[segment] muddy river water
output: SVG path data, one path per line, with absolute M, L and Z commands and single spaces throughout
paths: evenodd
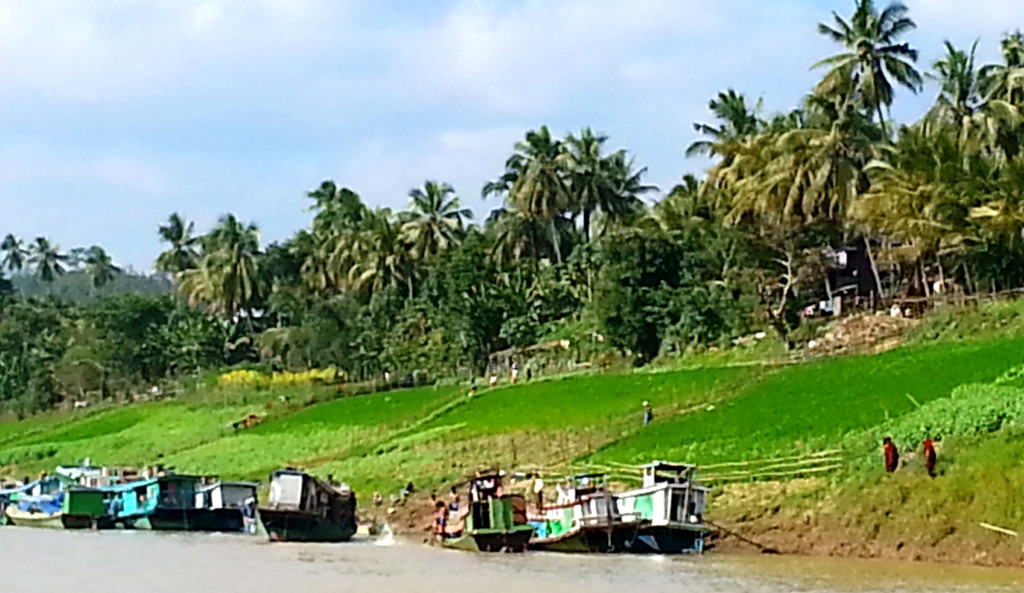
M 58 592 L 303 593 L 359 591 L 390 592 L 524 593 L 581 592 L 592 593 L 669 592 L 812 592 L 816 593 L 877 592 L 926 593 L 1024 592 L 1024 570 L 943 566 L 913 563 L 713 554 L 696 557 L 576 556 L 533 553 L 522 555 L 482 555 L 429 548 L 413 541 L 381 542 L 363 541 L 330 545 L 271 544 L 254 537 L 134 532 L 66 532 L 0 527 L 0 593 Z

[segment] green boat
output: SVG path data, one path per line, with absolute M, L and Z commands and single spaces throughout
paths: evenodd
M 571 476 L 567 479 L 568 487 L 564 489 L 559 485 L 559 497 L 554 505 L 543 508 L 539 517 L 530 520 L 536 532 L 529 542 L 530 549 L 555 552 L 588 553 L 613 553 L 630 551 L 640 524 L 636 513 L 625 515 L 619 511 L 617 499 L 608 489 L 606 475 L 590 473 Z
M 621 514 L 636 517 L 636 535 L 628 544 L 629 551 L 636 553 L 674 554 L 683 553 L 699 553 L 703 551 L 705 538 L 710 531 L 703 521 L 708 489 L 698 484 L 694 465 L 656 461 L 642 466 L 643 482 L 640 488 L 621 493 L 616 496 L 618 509 Z
M 357 531 L 355 494 L 345 485 L 327 484 L 301 471 L 290 469 L 274 471 L 270 477 L 270 498 L 268 506 L 259 508 L 259 518 L 270 541 L 293 542 L 337 542 L 348 541 Z
M 524 552 L 528 543 L 535 530 L 527 521 L 526 500 L 522 496 L 503 494 L 502 474 L 490 472 L 476 475 L 469 480 L 469 504 L 443 533 L 442 545 L 450 548 L 471 551 L 494 552 Z
M 89 529 L 96 528 L 107 518 L 106 494 L 100 490 L 90 488 L 71 486 L 64 492 L 63 497 L 61 523 L 66 529 Z

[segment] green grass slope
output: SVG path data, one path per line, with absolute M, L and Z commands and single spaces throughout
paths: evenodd
M 91 457 L 96 463 L 137 465 L 161 462 L 189 472 L 217 474 L 230 478 L 263 479 L 274 468 L 291 465 L 346 479 L 360 492 L 393 492 L 410 479 L 422 488 L 441 487 L 484 465 L 498 465 L 511 469 L 541 468 L 553 473 L 584 464 L 637 464 L 657 458 L 708 464 L 782 456 L 842 447 L 848 461 L 874 456 L 878 431 L 913 415 L 919 407 L 949 397 L 960 385 L 998 381 L 1012 388 L 1024 363 L 1024 305 L 998 305 L 992 310 L 974 309 L 959 317 L 945 312 L 923 325 L 908 346 L 877 355 L 839 357 L 783 366 L 713 366 L 667 371 L 572 376 L 488 389 L 471 396 L 465 386 L 415 389 L 341 398 L 331 388 L 275 389 L 266 391 L 210 390 L 166 401 L 0 422 L 0 473 L 18 476 Z M 229 424 L 252 412 L 267 416 L 256 428 L 235 431 Z M 655 424 L 643 428 L 640 403 L 648 399 L 655 407 Z M 982 323 L 990 330 L 971 332 L 965 325 Z M 279 395 L 290 395 L 292 404 L 278 404 Z

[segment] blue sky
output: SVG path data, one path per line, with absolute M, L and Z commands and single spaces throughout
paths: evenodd
M 820 76 L 808 67 L 836 49 L 814 31 L 834 11 L 850 14 L 854 1 L 774 0 L 245 0 L 0 0 L 0 234 L 47 235 L 64 249 L 101 243 L 122 264 L 146 271 L 161 248 L 155 230 L 170 212 L 180 212 L 205 231 L 226 211 L 259 224 L 265 242 L 285 239 L 310 220 L 304 193 L 328 178 L 357 190 L 369 204 L 404 207 L 408 191 L 428 178 L 449 181 L 478 216 L 499 205 L 479 198 L 481 184 L 500 175 L 504 160 L 525 131 L 546 123 L 559 135 L 588 126 L 611 136 L 610 148 L 627 148 L 649 172 L 648 181 L 668 190 L 684 172 L 703 170 L 705 162 L 685 160 L 682 152 L 693 139 L 692 122 L 706 119 L 706 103 L 717 91 L 731 87 L 764 100 L 766 111 L 792 108 Z M 996 60 L 1000 35 L 1024 25 L 1024 5 L 1018 0 L 909 0 L 908 5 L 920 28 L 909 37 L 928 66 L 939 56 L 944 38 L 966 46 L 979 36 L 982 59 Z M 894 114 L 903 120 L 916 118 L 935 95 L 931 87 L 919 98 L 900 93 Z

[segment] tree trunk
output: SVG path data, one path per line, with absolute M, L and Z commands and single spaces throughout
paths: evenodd
M 973 280 L 973 277 L 970 271 L 970 267 L 968 263 L 964 262 L 963 264 L 965 277 L 965 292 L 972 293 L 977 292 L 977 287 Z
M 863 238 L 865 249 L 873 275 L 875 281 L 876 293 L 880 301 L 884 301 L 882 291 L 880 277 L 875 260 L 872 253 L 870 245 L 870 241 L 867 237 Z
M 591 213 L 589 207 L 584 207 L 583 214 L 583 233 L 585 240 L 588 244 L 591 243 L 590 228 L 590 219 Z
M 556 258 L 556 263 L 561 264 L 562 262 L 562 255 L 560 245 L 560 241 L 558 235 L 557 229 L 555 223 L 555 219 L 554 217 L 550 219 L 550 225 L 552 237 L 553 246 Z
M 884 139 L 885 143 L 888 144 L 890 139 L 886 129 L 885 119 L 883 113 L 881 103 L 877 103 L 876 108 L 879 119 L 879 122 Z

